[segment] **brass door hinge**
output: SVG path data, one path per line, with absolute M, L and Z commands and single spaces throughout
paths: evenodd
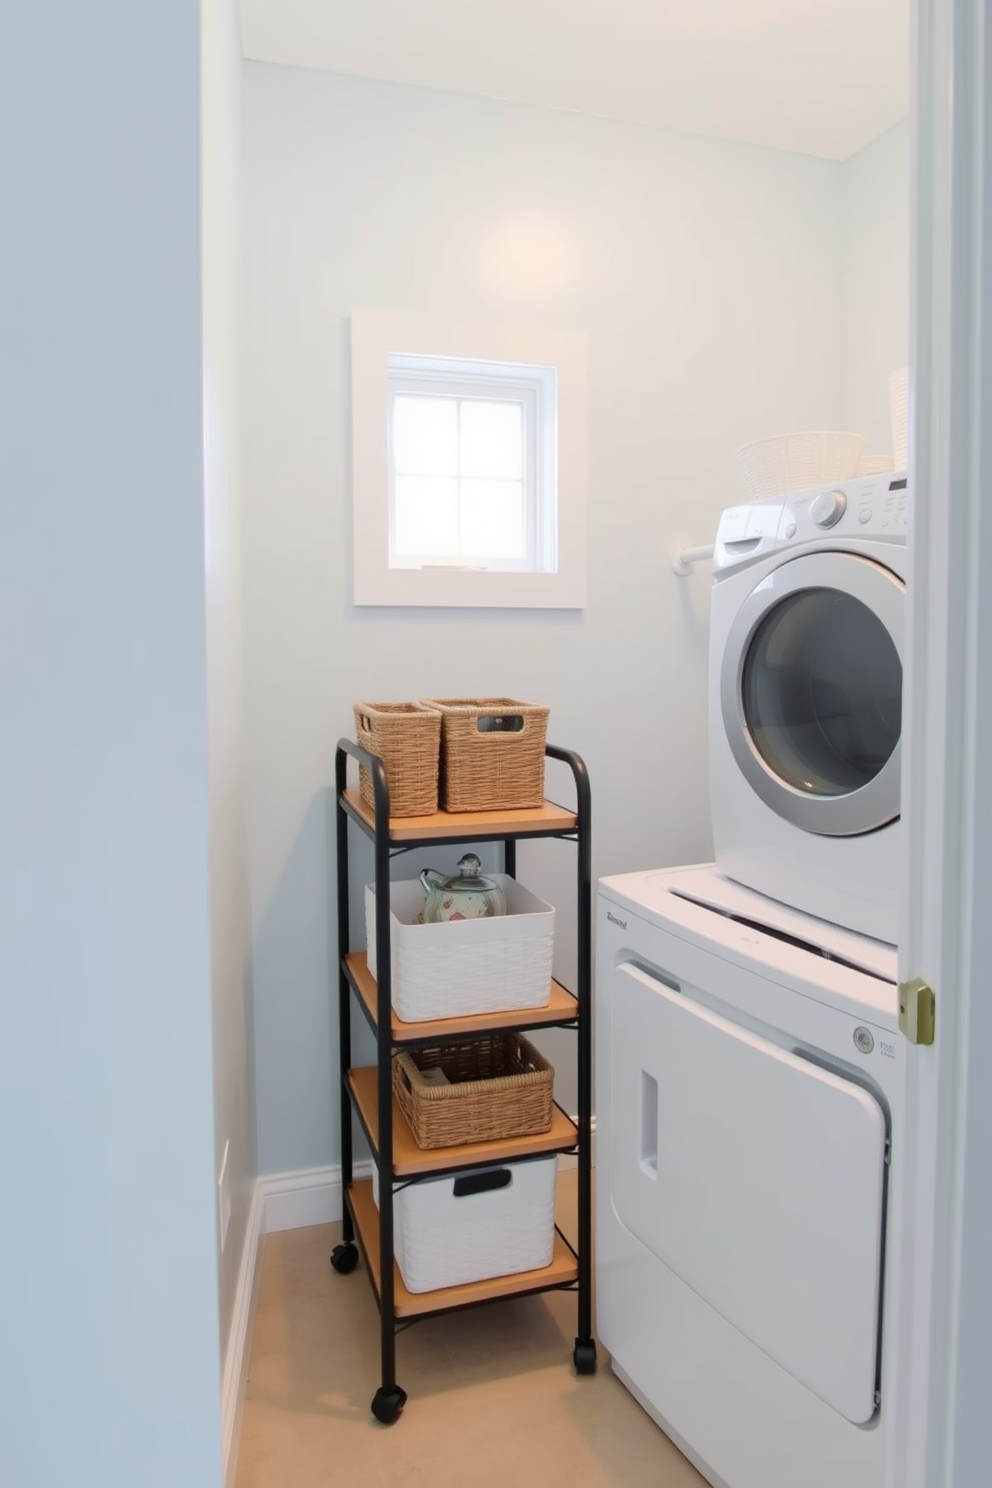
M 919 1045 L 933 1045 L 935 1033 L 935 995 L 931 987 L 921 978 L 915 978 L 899 985 L 899 1029 L 910 1042 Z

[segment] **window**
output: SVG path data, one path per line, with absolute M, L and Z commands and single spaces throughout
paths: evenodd
M 585 597 L 585 350 L 583 337 L 455 324 L 364 313 L 352 317 L 355 604 L 510 605 L 581 607 Z
M 554 369 L 461 359 L 392 354 L 389 358 L 389 568 L 448 566 L 516 572 L 554 572 L 556 568 L 556 500 L 555 459 L 556 379 Z

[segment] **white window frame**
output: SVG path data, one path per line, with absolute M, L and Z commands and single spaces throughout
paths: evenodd
M 358 310 L 351 316 L 354 604 L 358 605 L 415 606 L 582 608 L 586 602 L 586 482 L 587 360 L 584 334 Z M 557 438 L 538 443 L 537 459 L 555 494 L 553 503 L 537 504 L 548 516 L 550 529 L 535 533 L 536 571 L 459 566 L 390 567 L 391 463 L 389 449 L 392 395 L 412 369 L 429 382 L 433 359 L 439 392 L 451 374 L 451 361 L 476 364 L 480 398 L 499 398 L 501 383 L 509 389 L 546 388 L 553 382 L 556 394 Z M 469 396 L 470 375 L 456 377 L 458 396 Z
M 556 470 L 557 380 L 555 368 L 457 358 L 413 357 L 406 354 L 390 354 L 388 361 L 389 389 L 389 437 L 391 446 L 393 401 L 397 393 L 489 402 L 508 401 L 522 408 L 524 457 L 522 477 L 526 526 L 526 549 L 522 559 L 493 565 L 497 572 L 557 572 L 557 487 Z M 390 568 L 417 568 L 438 563 L 437 555 L 425 554 L 418 558 L 398 558 L 390 544 Z M 391 454 L 389 460 L 389 495 L 390 535 L 393 531 L 395 470 Z M 466 564 L 478 566 L 475 559 L 467 556 Z

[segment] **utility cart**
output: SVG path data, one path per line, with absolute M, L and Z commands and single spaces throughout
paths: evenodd
M 413 1320 L 496 1300 L 556 1289 L 576 1292 L 577 1326 L 572 1359 L 578 1374 L 594 1374 L 597 1360 L 591 1317 L 591 913 L 590 790 L 585 764 L 576 753 L 546 744 L 545 757 L 565 763 L 574 779 L 575 808 L 562 807 L 548 800 L 532 808 L 455 812 L 390 818 L 387 776 L 381 760 L 350 740 L 341 739 L 335 759 L 341 1150 L 344 1199 L 342 1239 L 330 1257 L 335 1272 L 350 1273 L 363 1256 L 380 1312 L 381 1383 L 370 1406 L 375 1418 L 386 1425 L 395 1422 L 407 1397 L 396 1377 L 395 1333 Z M 406 1023 L 397 1017 L 393 1003 L 389 864 L 396 855 L 429 845 L 487 842 L 502 843 L 504 873 L 515 880 L 517 841 L 552 837 L 575 846 L 577 970 L 574 992 L 553 980 L 547 1005 Z M 410 1185 L 453 1176 L 456 1194 L 508 1184 L 509 1164 L 529 1164 L 575 1152 L 578 1165 L 577 1245 L 574 1249 L 555 1224 L 550 1265 L 426 1291 L 409 1290 L 395 1262 L 396 1196 Z M 538 1134 L 427 1149 L 419 1146 L 393 1094 L 393 1054 L 452 1040 L 551 1027 L 574 1031 L 578 1109 L 573 1115 L 554 1105 L 550 1129 Z M 373 844 L 375 897 L 374 978 L 366 951 L 352 950 L 349 916 L 350 831 L 363 832 Z M 369 1068 L 352 1067 L 352 1005 L 367 1019 L 376 1037 L 376 1064 Z M 354 1179 L 353 1119 L 357 1118 L 371 1148 L 377 1182 Z M 370 771 L 373 808 L 348 783 L 348 758 Z

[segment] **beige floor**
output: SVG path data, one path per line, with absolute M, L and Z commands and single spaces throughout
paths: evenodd
M 327 1261 L 341 1226 L 329 1225 L 275 1234 L 266 1238 L 235 1488 L 456 1488 L 673 1488 L 706 1488 L 702 1479 L 619 1384 L 601 1350 L 597 1375 L 577 1378 L 570 1363 L 575 1330 L 575 1296 L 553 1292 L 418 1322 L 397 1338 L 397 1378 L 410 1397 L 397 1423 L 381 1427 L 368 1413 L 378 1381 L 378 1313 L 363 1268 L 348 1276 L 334 1274 Z M 574 1202 L 573 1172 L 562 1178 L 561 1209 Z

